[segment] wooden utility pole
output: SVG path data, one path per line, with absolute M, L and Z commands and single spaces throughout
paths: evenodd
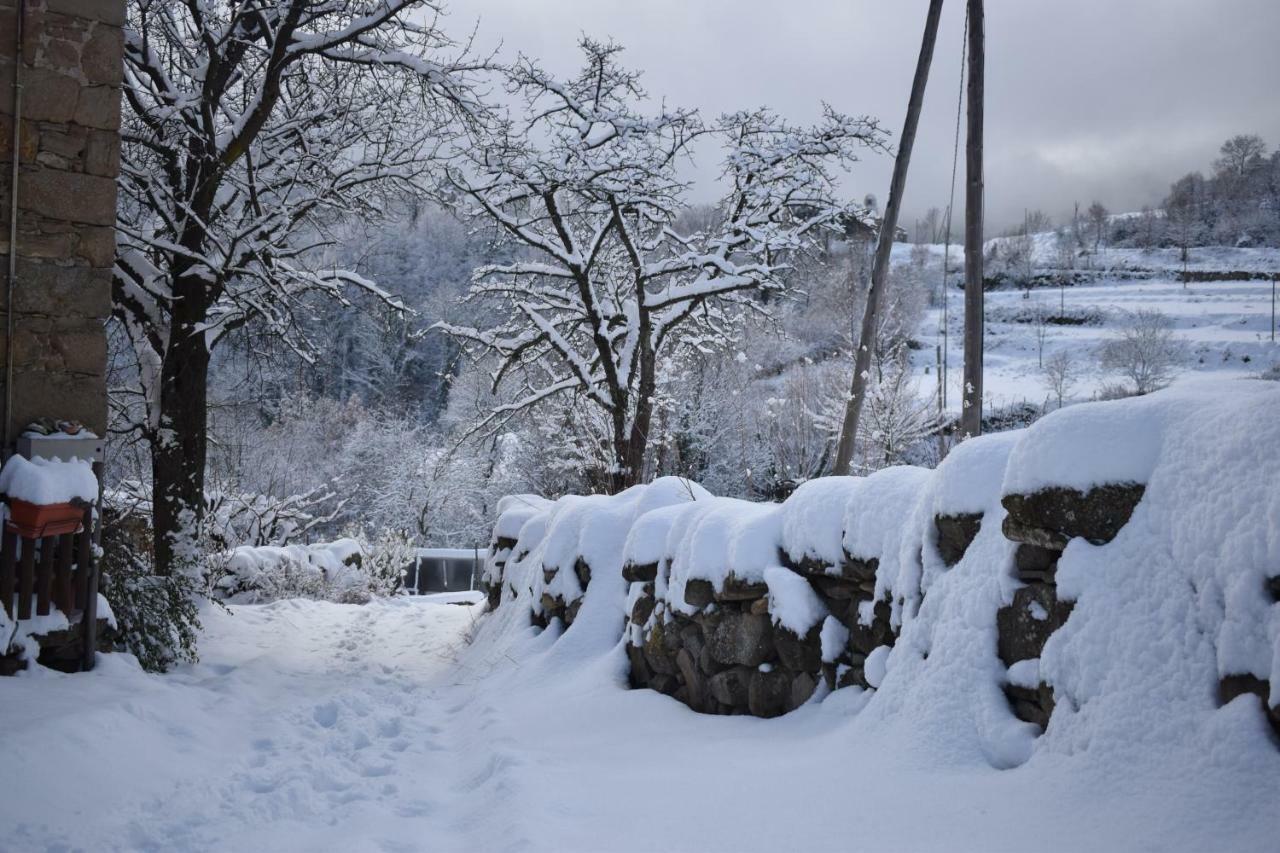
M 983 279 L 983 117 L 984 77 L 984 0 L 968 0 L 968 75 L 967 100 L 966 177 L 964 339 L 963 391 L 960 427 L 963 435 L 974 436 L 981 434 L 983 383 L 984 305 Z
M 872 277 L 855 352 L 854 373 L 838 446 L 834 474 L 849 474 L 861 410 L 871 366 L 871 355 L 875 346 L 879 306 L 885 287 L 891 252 L 909 164 L 936 40 L 943 0 L 930 0 L 922 43 L 914 76 L 903 130 L 894 164 L 888 200 L 880 226 L 873 264 Z

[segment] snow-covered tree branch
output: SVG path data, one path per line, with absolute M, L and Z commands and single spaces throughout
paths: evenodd
M 376 220 L 392 195 L 406 191 L 421 179 L 458 120 L 473 121 L 482 113 L 467 49 L 451 44 L 438 28 L 439 4 L 422 0 L 242 0 L 236 3 L 132 1 L 126 34 L 118 261 L 114 286 L 114 313 L 137 354 L 141 416 L 134 426 L 151 445 L 158 568 L 169 571 L 180 526 L 201 518 L 206 447 L 207 377 L 211 350 L 228 334 L 252 324 L 306 359 L 314 349 L 298 318 L 318 296 L 344 302 L 357 291 L 394 308 L 400 303 L 372 281 L 324 261 L 330 226 L 346 217 Z
M 492 429 L 516 414 L 566 392 L 579 395 L 604 411 L 611 425 L 612 489 L 636 483 L 643 468 L 662 358 L 683 348 L 708 349 L 728 341 L 740 312 L 760 309 L 759 292 L 780 289 L 791 259 L 822 232 L 865 211 L 837 200 L 836 172 L 854 161 L 859 148 L 883 148 L 885 136 L 874 119 L 848 117 L 828 108 L 813 127 L 795 127 L 767 110 L 738 112 L 708 124 L 694 111 L 661 107 L 653 114 L 640 112 L 645 96 L 637 74 L 619 65 L 617 45 L 584 39 L 585 66 L 575 79 L 559 81 L 528 60 L 510 72 L 507 87 L 519 106 L 509 114 L 480 124 L 473 139 L 449 161 L 442 195 L 466 214 L 495 224 L 519 253 L 514 262 L 477 269 L 469 298 L 481 304 L 493 320 L 482 328 L 441 324 L 475 353 L 497 356 L 492 382 L 520 389 L 478 426 Z M 726 149 L 723 178 L 726 187 L 713 228 L 678 234 L 676 217 L 687 205 L 688 186 L 678 167 L 701 137 L 716 137 Z

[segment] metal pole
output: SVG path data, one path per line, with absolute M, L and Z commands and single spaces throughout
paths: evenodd
M 26 0 L 19 0 L 16 9 L 14 64 L 11 158 L 11 181 L 10 228 L 8 254 L 8 278 L 6 286 L 6 347 L 4 420 L 0 430 L 0 453 L 7 453 L 9 448 L 14 394 L 14 342 L 15 326 L 13 314 L 13 295 L 17 280 L 17 248 L 18 194 L 21 130 L 23 45 L 26 8 Z

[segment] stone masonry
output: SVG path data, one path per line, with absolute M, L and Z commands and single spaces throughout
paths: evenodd
M 12 293 L 15 320 L 13 412 L 7 412 L 13 437 L 36 416 L 76 419 L 102 434 L 106 424 L 106 338 L 104 324 L 110 309 L 111 270 L 115 253 L 116 178 L 119 172 L 121 91 L 125 0 L 27 0 L 21 59 L 22 93 L 18 185 L 17 276 Z M 19 0 L 0 0 L 0 275 L 7 279 L 9 261 L 15 44 Z M 0 366 L 7 352 L 4 325 L 0 325 Z M 0 312 L 6 303 L 0 291 Z

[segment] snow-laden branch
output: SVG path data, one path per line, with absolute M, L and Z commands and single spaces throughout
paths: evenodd
M 883 149 L 884 135 L 874 120 L 844 116 L 828 108 L 813 127 L 794 127 L 766 110 L 730 114 L 708 125 L 693 111 L 661 107 L 651 114 L 639 111 L 645 97 L 637 74 L 618 65 L 618 46 L 583 39 L 584 67 L 574 79 L 559 80 L 531 61 L 523 59 L 508 75 L 507 90 L 518 105 L 511 114 L 478 124 L 451 157 L 439 195 L 462 213 L 496 225 L 512 248 L 514 260 L 476 269 L 468 299 L 482 304 L 494 321 L 489 329 L 438 327 L 459 338 L 475 357 L 496 357 L 495 385 L 512 377 L 526 389 L 501 405 L 502 415 L 537 405 L 562 392 L 581 395 L 597 404 L 610 420 L 619 486 L 635 475 L 648 433 L 660 361 L 683 347 L 704 349 L 712 336 L 728 334 L 741 310 L 752 310 L 755 292 L 780 288 L 795 253 L 814 245 L 824 229 L 834 230 L 859 209 L 838 200 L 837 175 L 862 148 Z M 678 227 L 689 189 L 678 168 L 694 139 L 714 135 L 724 147 L 724 193 L 713 228 L 691 234 Z

